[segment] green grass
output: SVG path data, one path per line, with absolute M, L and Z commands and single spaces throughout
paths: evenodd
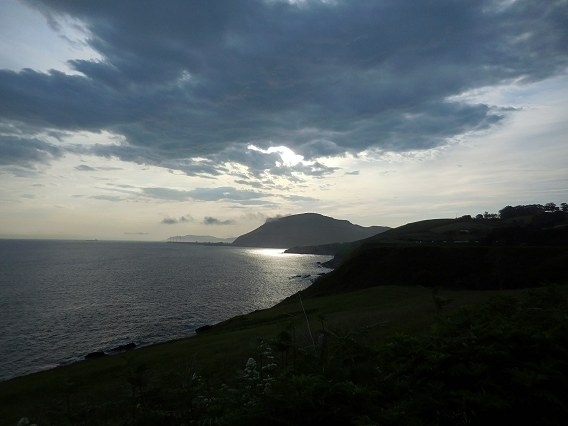
M 243 368 L 247 359 L 254 354 L 260 339 L 270 340 L 286 329 L 295 328 L 298 347 L 307 346 L 311 343 L 304 313 L 297 295 L 272 308 L 233 318 L 218 325 L 208 332 L 191 338 L 160 344 L 113 356 L 74 364 L 0 383 L 0 425 L 15 425 L 23 415 L 40 424 L 72 424 L 74 416 L 80 415 L 84 424 L 113 424 L 112 418 L 124 418 L 133 387 L 130 383 L 143 366 L 145 377 L 157 387 L 168 387 L 190 368 L 199 371 L 213 383 L 218 383 L 235 377 L 236 372 Z M 434 302 L 432 290 L 419 287 L 385 286 L 303 300 L 312 333 L 316 334 L 323 327 L 338 336 L 347 336 L 363 340 L 369 345 L 378 345 L 388 337 L 401 332 L 419 333 L 429 327 L 438 316 L 452 312 L 465 305 L 477 304 L 497 294 L 521 294 L 521 290 L 505 292 L 443 291 L 435 297 L 452 300 L 441 313 Z M 96 420 L 92 423 L 84 420 L 90 416 Z

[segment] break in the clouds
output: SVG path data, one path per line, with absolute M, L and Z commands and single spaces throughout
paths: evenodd
M 70 60 L 67 65 L 75 72 L 0 69 L 0 122 L 24 133 L 17 138 L 0 135 L 0 165 L 27 165 L 61 156 L 66 148 L 24 134 L 30 126 L 46 130 L 107 132 L 120 136 L 120 143 L 83 148 L 84 152 L 179 170 L 195 176 L 228 174 L 231 162 L 248 167 L 242 179 L 253 180 L 270 164 L 272 174 L 324 176 L 334 171 L 317 162 L 318 158 L 370 150 L 401 152 L 429 149 L 443 145 L 461 135 L 492 127 L 508 113 L 506 109 L 462 99 L 458 95 L 480 88 L 510 83 L 534 82 L 562 73 L 568 64 L 568 5 L 566 1 L 500 0 L 457 1 L 453 0 L 378 1 L 358 0 L 319 1 L 249 0 L 144 2 L 143 6 L 137 0 L 82 2 L 71 0 L 26 0 L 26 4 L 42 12 L 54 29 L 61 20 L 75 20 L 88 33 L 87 44 L 98 58 Z M 147 189 L 147 195 L 171 199 L 220 199 L 216 191 L 187 193 Z M 284 146 L 304 160 L 285 163 L 283 153 L 269 149 Z

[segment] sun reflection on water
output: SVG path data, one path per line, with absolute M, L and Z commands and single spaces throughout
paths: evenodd
M 250 253 L 258 255 L 275 257 L 287 255 L 285 252 L 285 249 L 277 248 L 257 248 L 247 251 Z

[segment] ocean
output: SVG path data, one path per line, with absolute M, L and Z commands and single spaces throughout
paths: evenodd
M 141 346 L 191 336 L 196 328 L 221 321 L 237 315 L 269 307 L 299 290 L 306 288 L 317 275 L 329 271 L 318 263 L 329 260 L 329 256 L 282 254 L 283 250 L 150 242 L 60 241 L 49 240 L 0 240 L 0 381 L 18 376 L 78 361 L 91 352 L 106 351 L 131 342 Z

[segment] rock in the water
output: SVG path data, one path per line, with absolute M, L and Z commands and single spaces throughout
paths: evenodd
M 116 353 L 117 352 L 122 352 L 132 350 L 136 348 L 136 344 L 132 342 L 130 342 L 130 343 L 122 345 L 120 345 L 110 350 L 110 352 Z
M 92 352 L 86 355 L 85 354 L 85 359 L 94 359 L 101 358 L 107 355 L 102 351 L 94 351 L 96 352 Z
M 206 325 L 199 327 L 195 329 L 196 334 L 199 334 L 210 330 L 213 327 L 210 325 Z

